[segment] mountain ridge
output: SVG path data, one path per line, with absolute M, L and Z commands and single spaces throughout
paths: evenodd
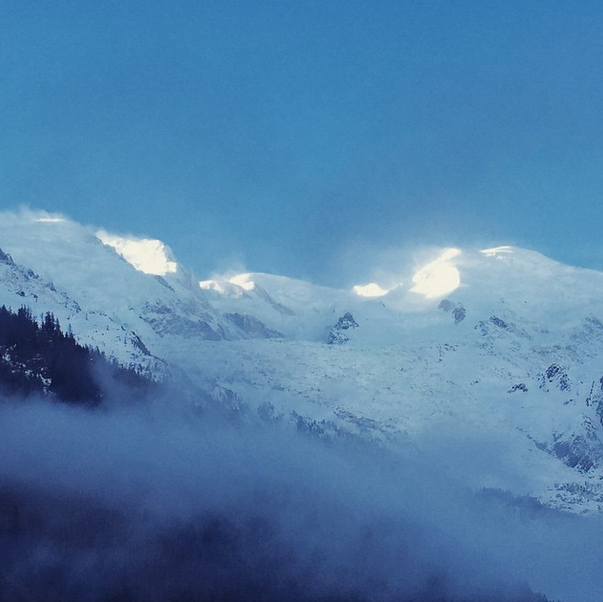
M 314 423 L 314 432 L 323 437 L 351 436 L 396 449 L 409 438 L 419 441 L 435 428 L 460 441 L 487 434 L 509 458 L 510 467 L 497 472 L 469 461 L 462 476 L 473 487 L 499 487 L 520 495 L 529 495 L 552 507 L 578 512 L 599 512 L 603 507 L 603 401 L 597 384 L 603 376 L 600 360 L 603 349 L 603 273 L 565 266 L 534 252 L 507 246 L 475 251 L 443 250 L 433 261 L 397 279 L 402 283 L 378 297 L 365 297 L 353 291 L 322 287 L 290 278 L 252 272 L 226 278 L 198 282 L 170 256 L 170 270 L 162 274 L 141 272 L 88 228 L 65 219 L 28 213 L 4 218 L 0 227 L 0 303 L 13 307 L 30 304 L 34 313 L 51 311 L 78 336 L 78 342 L 98 347 L 104 353 L 159 380 L 178 374 L 220 404 L 229 404 L 251 420 L 276 421 L 293 429 Z M 153 254 L 165 248 L 153 243 Z

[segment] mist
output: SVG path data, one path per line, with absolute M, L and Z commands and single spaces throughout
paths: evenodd
M 595 602 L 603 588 L 599 556 L 603 533 L 600 519 L 561 514 L 496 491 L 475 495 L 440 470 L 438 454 L 450 454 L 443 447 L 419 463 L 363 445 L 319 442 L 299 433 L 270 425 L 235 423 L 206 414 L 185 417 L 154 404 L 96 410 L 75 408 L 42 400 L 16 403 L 6 400 L 0 406 L 0 600 L 91 601 L 251 600 L 502 601 L 531 601 L 557 598 L 567 602 Z

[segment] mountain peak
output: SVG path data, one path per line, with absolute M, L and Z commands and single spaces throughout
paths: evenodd
M 162 241 L 155 239 L 142 238 L 118 236 L 101 229 L 96 234 L 98 238 L 103 244 L 112 248 L 129 263 L 138 270 L 146 274 L 164 276 L 169 273 L 174 273 L 178 270 L 178 265 L 171 257 L 171 253 Z

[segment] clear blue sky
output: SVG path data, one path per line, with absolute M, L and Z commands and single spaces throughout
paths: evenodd
M 190 0 L 0 0 L 0 205 L 4 210 L 22 205 L 65 213 L 80 222 L 160 238 L 172 246 L 178 258 L 201 276 L 238 262 L 255 271 L 269 271 L 341 284 L 356 269 L 361 277 L 380 249 L 429 244 L 461 246 L 510 243 L 526 246 L 575 264 L 603 269 L 603 2 L 518 1 Z

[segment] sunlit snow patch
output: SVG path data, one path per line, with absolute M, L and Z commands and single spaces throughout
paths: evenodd
M 218 281 L 214 280 L 207 280 L 203 281 L 199 281 L 199 287 L 203 290 L 209 290 L 214 291 L 220 293 L 224 293 L 225 289 L 222 283 Z
M 513 253 L 513 247 L 506 245 L 500 246 L 481 250 L 480 252 L 486 256 L 493 257 L 505 254 L 509 254 Z
M 200 289 L 207 291 L 213 291 L 213 292 L 232 297 L 239 297 L 244 294 L 241 286 L 232 283 L 226 280 L 205 280 L 198 282 Z
M 415 273 L 412 279 L 414 285 L 410 290 L 413 292 L 421 294 L 428 298 L 433 298 L 445 295 L 457 289 L 460 285 L 460 273 L 456 266 L 451 263 L 452 259 L 460 255 L 461 251 L 455 248 L 450 248 L 444 250 L 438 258 Z
M 353 291 L 358 295 L 363 297 L 367 297 L 374 298 L 383 296 L 387 294 L 389 290 L 383 288 L 376 283 L 370 283 L 365 285 L 357 285 L 353 287 Z
M 251 274 L 245 273 L 246 274 L 241 274 L 233 277 L 229 279 L 229 282 L 238 286 L 239 286 L 245 290 L 252 290 L 255 288 L 255 284 L 251 278 Z
M 165 275 L 168 273 L 173 273 L 177 271 L 177 263 L 168 259 L 167 253 L 165 245 L 162 241 L 154 239 L 134 239 L 122 237 L 110 234 L 105 231 L 101 230 L 96 235 L 102 243 L 111 247 L 135 268 L 147 274 L 158 275 Z

